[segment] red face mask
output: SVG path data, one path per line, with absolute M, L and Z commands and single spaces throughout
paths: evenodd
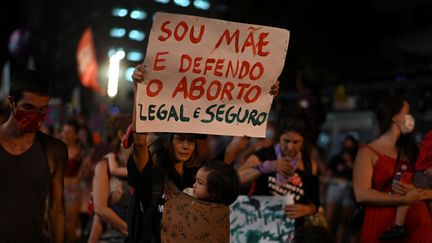
M 35 110 L 31 111 L 24 111 L 17 108 L 14 114 L 14 117 L 17 121 L 21 129 L 21 131 L 26 132 L 35 132 L 39 130 L 43 123 L 46 114 L 45 113 L 41 113 Z

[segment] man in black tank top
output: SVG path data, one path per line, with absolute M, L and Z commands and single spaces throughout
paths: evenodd
M 32 70 L 25 70 L 14 76 L 12 82 L 8 99 L 11 112 L 9 119 L 0 126 L 0 192 L 1 196 L 0 205 L 0 243 L 30 242 L 34 243 L 47 242 L 64 242 L 64 226 L 65 218 L 63 198 L 63 177 L 65 164 L 68 157 L 68 153 L 66 145 L 58 139 L 42 133 L 39 130 L 47 113 L 48 103 L 51 96 L 51 88 L 49 83 Z M 48 224 L 45 224 L 45 212 L 47 212 Z M 47 198 L 49 203 L 46 211 L 45 207 Z

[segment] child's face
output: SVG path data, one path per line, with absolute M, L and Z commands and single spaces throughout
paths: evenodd
M 193 186 L 193 194 L 195 198 L 202 199 L 208 199 L 209 197 L 209 195 L 207 187 L 207 180 L 209 172 L 208 170 L 202 168 L 200 169 L 199 169 L 196 176 L 196 180 Z

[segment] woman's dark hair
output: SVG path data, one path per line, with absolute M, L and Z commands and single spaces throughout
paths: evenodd
M 38 94 L 38 95 L 52 97 L 52 88 L 51 83 L 41 76 L 40 74 L 33 70 L 28 69 L 26 70 L 19 70 L 13 74 L 12 79 L 9 95 L 10 95 L 16 103 L 22 98 L 25 91 Z
M 167 163 L 173 163 L 176 159 L 174 154 L 173 141 L 174 135 L 180 135 L 189 136 L 189 134 L 173 133 L 161 133 L 158 137 L 153 144 L 155 147 L 155 151 L 157 158 L 156 163 L 160 163 L 165 167 L 172 165 Z M 201 164 L 199 160 L 198 146 L 195 135 L 191 137 L 195 140 L 195 148 L 190 159 L 185 163 L 185 166 L 190 167 L 199 167 Z
M 353 159 L 354 160 L 357 154 L 359 146 L 359 141 L 352 135 L 350 134 L 346 136 L 343 142 L 342 147 L 341 154 L 344 154 L 342 153 L 347 152 Z M 348 147 L 347 148 L 345 144 L 347 140 L 352 142 L 352 146 Z
M 393 117 L 401 112 L 405 101 L 401 96 L 395 95 L 389 95 L 381 100 L 376 109 L 375 113 L 379 127 L 379 135 L 383 134 L 388 130 L 389 130 L 393 122 Z M 407 156 L 411 163 L 415 163 L 419 150 L 418 146 L 415 143 L 410 134 L 401 134 L 401 135 L 396 144 L 398 152 Z
M 391 126 L 393 122 L 392 118 L 396 115 L 402 110 L 404 102 L 404 100 L 402 97 L 395 95 L 391 95 L 382 99 L 379 103 L 375 111 L 375 113 L 379 127 L 379 135 L 381 135 L 387 131 Z
M 303 109 L 297 106 L 292 106 L 289 110 L 285 111 L 279 118 L 277 125 L 277 138 L 280 138 L 281 135 L 287 132 L 295 132 L 300 134 L 303 138 L 305 143 L 309 143 L 312 129 L 311 120 Z
M 209 201 L 217 203 L 222 203 L 226 205 L 229 205 L 234 202 L 237 198 L 240 192 L 240 182 L 239 177 L 235 169 L 231 166 L 221 161 L 217 160 L 213 160 L 204 164 L 202 168 L 203 169 L 209 172 L 207 179 L 207 189 L 210 197 Z
M 92 147 L 90 148 L 94 147 L 95 144 L 92 136 L 92 132 L 89 126 L 87 125 L 82 125 L 80 129 L 81 132 L 81 130 L 85 131 L 86 135 L 85 139 L 87 144 L 87 146 Z
M 79 123 L 74 119 L 70 119 L 66 121 L 64 125 L 65 125 L 69 126 L 73 128 L 77 134 L 78 134 L 80 127 Z
M 128 128 L 132 123 L 132 119 L 131 115 L 125 114 L 118 114 L 113 116 L 112 116 L 109 121 L 109 125 L 110 133 L 109 138 L 110 136 L 110 151 L 116 153 L 117 153 L 120 148 L 120 145 L 121 141 L 118 137 L 118 132 L 121 132 L 122 134 L 126 133 Z

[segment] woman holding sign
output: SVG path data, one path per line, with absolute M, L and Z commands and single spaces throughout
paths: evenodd
M 199 168 L 204 164 L 199 160 L 198 141 L 206 138 L 205 134 L 187 134 L 183 133 L 161 134 L 153 143 L 148 142 L 147 134 L 133 133 L 134 154 L 128 162 L 128 181 L 135 191 L 129 206 L 128 219 L 129 238 L 127 242 L 159 242 L 166 237 L 170 237 L 176 242 L 197 240 L 189 235 L 199 235 L 198 238 L 211 242 L 222 239 L 229 239 L 229 208 L 225 205 L 210 203 L 194 200 L 190 203 L 185 203 L 185 196 L 177 193 L 193 185 Z M 230 165 L 235 159 L 236 155 L 240 153 L 248 141 L 248 138 L 236 137 L 231 143 L 217 158 Z M 143 64 L 137 66 L 132 76 L 135 83 L 143 81 L 145 72 Z M 177 229 L 177 234 L 167 233 L 169 227 L 176 222 L 184 223 L 180 230 Z M 178 222 L 178 217 L 170 217 L 168 213 L 179 209 L 186 220 Z M 238 195 L 238 191 L 233 184 L 231 190 L 224 190 L 224 194 Z M 278 89 L 278 81 L 272 88 L 272 94 L 276 94 Z M 193 209 L 199 213 L 198 217 L 188 209 L 191 205 L 195 205 Z M 189 224 L 188 218 L 192 218 L 194 222 Z M 199 224 L 200 220 L 205 220 L 204 224 Z M 173 199 L 175 206 L 173 210 Z M 168 220 L 169 224 L 164 224 Z
M 306 143 L 310 129 L 305 114 L 300 113 L 300 115 L 290 116 L 283 119 L 277 127 L 279 142 L 273 146 L 259 150 L 248 158 L 243 166 L 239 168 L 239 173 L 243 184 L 251 183 L 244 193 L 250 195 L 280 195 L 287 196 L 287 204 L 284 209 L 286 214 L 289 218 L 295 219 L 295 227 L 298 228 L 305 224 L 306 216 L 312 215 L 317 212 L 319 205 L 319 193 L 318 170 L 317 162 L 311 159 Z

